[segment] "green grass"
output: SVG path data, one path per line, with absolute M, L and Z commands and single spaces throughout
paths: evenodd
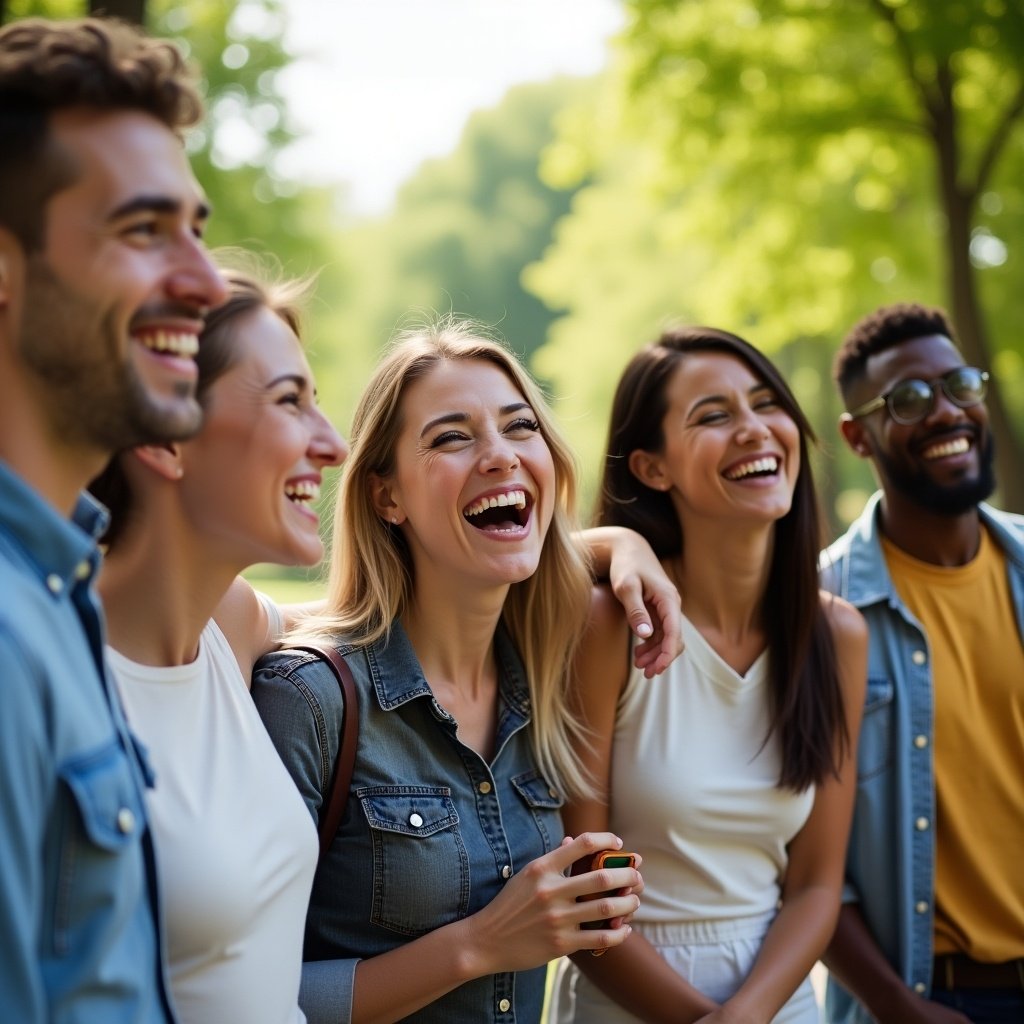
M 307 577 L 294 571 L 286 571 L 274 566 L 264 566 L 260 565 L 246 571 L 244 575 L 254 588 L 267 594 L 278 604 L 301 603 L 324 597 L 326 588 L 325 581 L 316 576 Z

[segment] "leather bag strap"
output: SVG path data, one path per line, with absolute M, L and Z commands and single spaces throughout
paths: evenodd
M 319 830 L 320 856 L 321 861 L 330 847 L 339 827 L 347 802 L 353 772 L 358 740 L 358 704 L 356 686 L 350 670 L 345 660 L 334 647 L 309 644 L 299 646 L 294 649 L 309 651 L 327 663 L 336 677 L 343 695 L 343 708 L 342 723 L 330 794 L 320 818 Z

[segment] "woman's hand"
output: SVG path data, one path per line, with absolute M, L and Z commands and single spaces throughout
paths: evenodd
M 529 969 L 581 949 L 607 949 L 621 944 L 631 931 L 628 919 L 640 904 L 636 892 L 642 889 L 642 878 L 634 868 L 601 869 L 569 877 L 571 866 L 583 857 L 588 859 L 601 850 L 621 848 L 621 839 L 608 832 L 589 832 L 563 842 L 559 848 L 531 862 L 511 878 L 500 894 L 485 908 L 465 921 L 470 930 L 470 945 L 485 962 L 473 972 L 483 974 Z M 609 920 L 609 928 L 582 929 L 581 924 Z M 600 893 L 598 899 L 579 900 Z
M 601 527 L 585 531 L 583 535 L 590 547 L 598 572 L 606 565 L 608 581 L 617 599 L 624 608 L 631 632 L 642 641 L 634 647 L 634 663 L 648 678 L 660 673 L 682 652 L 680 597 L 677 590 L 648 543 L 637 532 L 621 527 Z

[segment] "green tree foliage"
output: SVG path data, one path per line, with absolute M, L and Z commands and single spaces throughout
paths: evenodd
M 396 330 L 450 311 L 496 326 L 519 352 L 528 355 L 543 341 L 554 313 L 521 285 L 521 268 L 539 257 L 550 240 L 552 225 L 568 210 L 571 193 L 540 182 L 537 169 L 539 154 L 553 138 L 552 118 L 557 110 L 582 93 L 582 83 L 560 78 L 550 82 L 515 87 L 495 109 L 477 112 L 470 118 L 457 148 L 447 157 L 426 162 L 400 191 L 392 214 L 354 227 L 343 239 L 348 284 L 340 302 L 347 337 L 370 339 L 376 351 Z
M 1024 44 L 1024 9 L 1002 0 L 932 4 L 922 0 L 630 0 L 629 19 L 603 92 L 563 119 L 559 142 L 545 155 L 545 178 L 563 187 L 590 177 L 545 259 L 527 273 L 527 284 L 553 306 L 569 308 L 539 355 L 539 369 L 554 378 L 580 422 L 579 442 L 589 453 L 621 363 L 669 318 L 708 322 L 736 329 L 772 353 L 800 340 L 782 359 L 825 437 L 832 437 L 835 408 L 824 374 L 832 351 L 852 321 L 878 303 L 906 299 L 943 303 L 953 311 L 969 359 L 996 369 L 1005 387 L 991 402 L 1005 503 L 1024 508 L 1015 468 L 1019 443 L 1004 412 L 1004 397 L 1018 419 L 1024 410 L 1019 332 L 1024 296 L 1016 285 L 1024 239 L 1024 137 L 1020 122 L 1024 98 L 1018 58 Z M 832 474 L 845 480 L 854 466 L 844 458 Z M 867 486 L 862 467 L 854 481 Z

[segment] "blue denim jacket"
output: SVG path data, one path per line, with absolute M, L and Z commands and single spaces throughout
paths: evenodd
M 928 641 L 918 623 L 895 592 L 880 543 L 878 523 L 879 492 L 845 534 L 822 554 L 822 585 L 850 601 L 864 614 L 870 630 L 868 687 L 858 753 L 857 797 L 847 861 L 847 901 L 857 901 L 881 950 L 909 987 L 921 994 L 930 993 L 933 931 L 934 818 L 935 812 L 932 755 L 933 723 L 931 675 Z M 982 504 L 981 519 L 1006 556 L 1010 587 L 1020 634 L 1024 638 L 1024 517 L 1004 513 Z M 870 1024 L 873 1018 L 837 983 L 830 981 L 826 1000 L 832 1024 Z
M 352 670 L 359 694 L 359 737 L 350 795 L 338 832 L 314 879 L 304 950 L 305 968 L 300 1002 L 312 1024 L 350 1020 L 353 978 L 357 961 L 397 947 L 429 931 L 477 912 L 495 898 L 511 875 L 562 840 L 561 797 L 538 772 L 530 747 L 530 699 L 520 660 L 503 629 L 495 639 L 499 674 L 499 707 L 495 753 L 490 765 L 456 737 L 456 723 L 435 699 L 400 622 L 394 622 L 389 640 L 362 647 L 337 643 Z M 254 675 L 253 696 L 271 736 L 316 821 L 328 787 L 338 748 L 342 703 L 339 686 L 328 665 L 305 652 L 280 651 L 261 660 Z M 467 983 L 406 1019 L 426 1024 L 477 1022 L 536 1024 L 541 1014 L 546 970 L 491 975 Z
M 121 709 L 103 665 L 103 622 L 91 584 L 99 562 L 94 536 L 101 529 L 104 513 L 86 497 L 81 498 L 71 523 L 0 462 L 0 786 L 0 1017 L 5 1023 L 162 1024 L 172 1019 L 160 961 L 152 854 L 142 797 L 148 775 L 127 731 Z

